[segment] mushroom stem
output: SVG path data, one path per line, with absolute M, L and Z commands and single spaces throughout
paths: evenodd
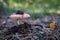
M 18 25 L 22 24 L 22 20 L 20 19 L 17 20 Z

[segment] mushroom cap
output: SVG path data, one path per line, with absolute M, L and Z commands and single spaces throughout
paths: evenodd
M 30 18 L 30 15 L 25 13 L 23 16 L 23 18 Z
M 30 18 L 30 15 L 25 13 L 25 14 L 22 15 L 18 14 L 13 14 L 9 16 L 9 17 L 13 19 L 18 18 L 22 19 L 23 18 Z
M 22 15 L 15 14 L 8 16 L 13 19 L 18 18 L 22 18 Z

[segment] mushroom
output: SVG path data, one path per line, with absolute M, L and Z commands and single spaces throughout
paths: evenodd
M 26 13 L 25 13 L 22 11 L 18 10 L 16 14 L 13 14 L 9 16 L 10 18 L 14 19 L 18 19 L 18 24 L 20 24 L 21 20 L 21 19 L 26 18 L 30 18 L 30 15 Z

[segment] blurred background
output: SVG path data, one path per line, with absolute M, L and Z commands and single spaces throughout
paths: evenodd
M 29 40 L 31 39 L 34 40 L 60 40 L 60 0 L 0 0 L 0 40 L 3 40 L 1 39 L 6 40 L 4 39 L 9 40 L 13 40 L 14 39 L 15 40 L 17 38 L 21 40 L 23 39 L 26 40 L 24 39 L 28 40 L 28 37 L 31 38 Z M 30 14 L 32 19 L 27 18 L 29 19 L 21 19 L 25 22 L 22 23 L 27 22 L 27 24 L 26 23 L 21 26 L 23 28 L 21 28 L 17 31 L 17 35 L 15 32 L 15 34 L 11 34 L 15 31 L 13 30 L 17 30 L 16 29 L 12 27 L 19 27 L 17 23 L 17 19 L 13 19 L 9 18 L 9 14 L 10 15 L 14 13 L 16 13 L 17 10 L 20 10 L 29 14 Z M 25 34 L 21 34 L 23 35 L 19 34 L 19 32 L 23 33 L 23 32 L 27 34 L 28 35 L 27 38 Z M 25 29 L 26 25 L 27 25 L 27 29 Z M 36 26 L 31 26 L 31 25 L 35 25 Z M 12 32 L 10 32 L 11 29 Z M 20 35 L 21 35 L 22 36 L 18 36 Z M 38 19 L 35 19 L 36 18 Z
M 32 15 L 30 16 L 37 18 L 41 16 L 39 15 L 43 16 L 46 15 L 50 16 L 51 15 L 60 14 L 60 0 L 0 0 L 0 15 L 5 14 L 3 15 L 7 14 L 11 14 L 17 11 L 17 10 L 21 10 L 30 14 Z

